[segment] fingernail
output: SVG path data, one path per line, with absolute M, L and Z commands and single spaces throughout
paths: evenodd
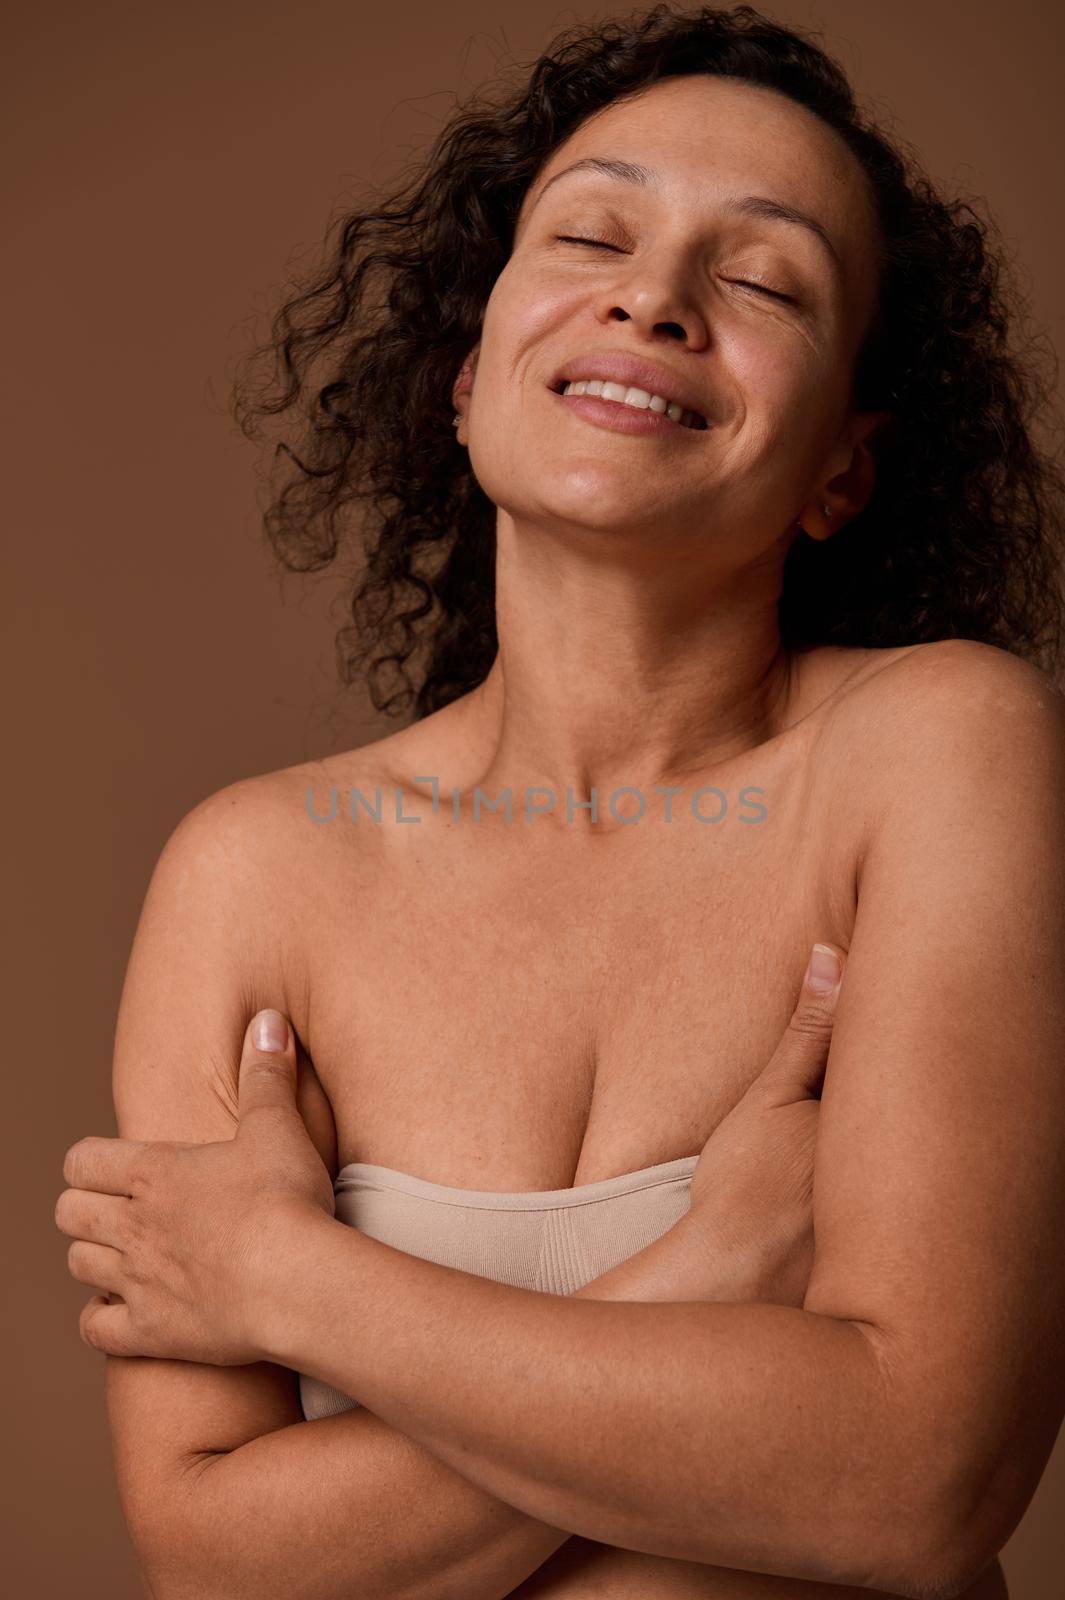
M 252 1033 L 253 1042 L 256 1048 L 267 1053 L 282 1052 L 286 1048 L 288 1040 L 288 1029 L 286 1019 L 276 1009 L 264 1009 L 257 1014 L 253 1022 Z
M 838 957 L 829 947 L 819 944 L 814 944 L 805 978 L 808 987 L 816 993 L 829 993 L 839 984 L 841 973 L 841 965 Z

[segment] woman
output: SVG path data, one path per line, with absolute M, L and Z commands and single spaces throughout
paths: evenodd
M 1065 1189 L 1062 1083 L 1065 717 L 1050 675 L 1060 664 L 1060 475 L 1027 433 L 1033 377 L 1009 352 L 1006 308 L 980 226 L 943 201 L 859 114 L 840 70 L 812 43 L 745 8 L 678 15 L 659 9 L 564 35 L 513 97 L 457 115 L 405 196 L 348 222 L 330 270 L 278 320 L 286 386 L 241 413 L 284 411 L 328 352 L 308 441 L 268 523 L 291 566 L 320 566 L 338 554 L 337 512 L 362 494 L 380 525 L 354 607 L 379 706 L 403 707 L 383 668 L 407 680 L 417 720 L 372 746 L 228 787 L 185 817 L 157 865 L 131 959 L 115 1043 L 116 1140 L 69 1152 L 61 1225 L 79 1241 L 74 1274 L 128 1302 L 93 1306 L 83 1332 L 104 1350 L 122 1501 L 155 1594 L 638 1596 L 1002 1595 L 997 1553 L 1029 1503 L 1065 1408 L 1053 1352 L 1065 1319 L 1055 1220 Z M 816 1130 L 815 1251 L 794 1298 L 713 1281 L 706 1266 L 766 1251 L 774 1207 L 728 1186 L 767 1150 L 747 1100 L 785 1029 L 813 940 L 848 955 Z M 625 1199 L 657 1168 L 691 1209 L 608 1277 L 538 1296 L 455 1263 L 467 1228 L 524 1200 Z M 462 1220 L 436 1257 L 418 1242 L 452 1204 Z M 260 1006 L 284 1012 L 274 1043 L 246 1029 Z M 494 1234 L 483 1259 L 503 1277 L 512 1234 Z M 301 1106 L 322 1161 L 293 1126 L 298 1054 Z M 800 1137 L 775 1162 L 804 1167 Z M 772 1199 L 801 1189 L 786 1170 Z

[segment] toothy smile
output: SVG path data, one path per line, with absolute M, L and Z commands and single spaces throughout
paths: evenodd
M 587 394 L 626 405 L 638 410 L 648 410 L 665 415 L 682 426 L 699 429 L 705 428 L 707 424 L 699 413 L 684 408 L 678 403 L 660 395 L 641 388 L 598 379 L 591 379 L 566 383 L 560 392 L 564 395 L 580 395 Z

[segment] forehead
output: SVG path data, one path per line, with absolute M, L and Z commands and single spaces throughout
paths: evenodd
M 714 205 L 738 194 L 756 194 L 800 209 L 819 220 L 831 239 L 855 288 L 870 275 L 875 231 L 874 213 L 862 166 L 841 138 L 812 112 L 781 94 L 761 86 L 705 75 L 694 75 L 665 80 L 627 100 L 614 102 L 585 120 L 548 158 L 523 200 L 520 218 L 525 221 L 549 180 L 588 155 L 636 162 L 656 173 L 656 191 L 673 214 L 712 212 Z M 582 183 L 613 187 L 611 180 L 583 174 L 554 185 L 551 193 L 560 201 Z

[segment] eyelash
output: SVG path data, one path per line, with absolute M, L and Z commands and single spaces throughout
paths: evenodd
M 794 297 L 773 290 L 749 280 L 729 280 L 753 290 L 771 298 L 790 304 L 798 304 Z M 575 236 L 556 236 L 558 242 L 566 242 L 585 245 L 591 247 L 618 251 L 619 247 L 605 241 L 587 237 Z

